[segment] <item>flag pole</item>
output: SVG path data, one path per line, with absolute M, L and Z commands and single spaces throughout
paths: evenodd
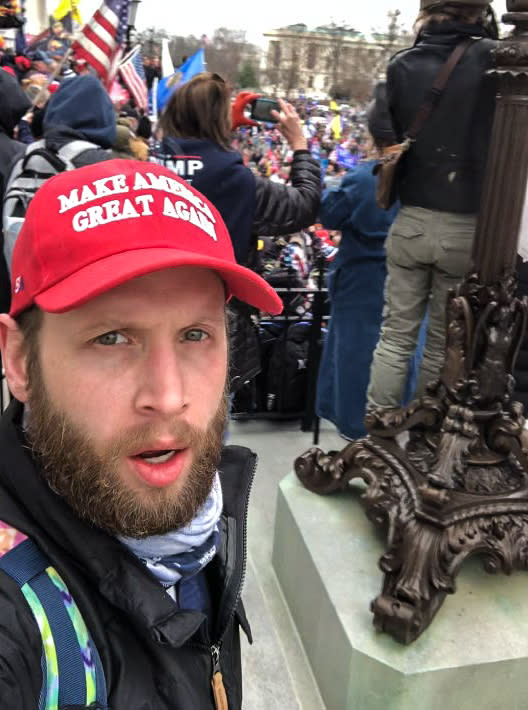
M 207 64 L 205 50 L 206 46 L 208 42 L 207 37 L 204 33 L 201 37 L 201 47 L 203 51 L 203 57 L 204 71 L 208 70 L 207 69 Z
M 152 114 L 155 122 L 157 122 L 158 118 L 158 108 L 157 93 L 159 81 L 158 76 L 154 77 L 151 89 L 152 95 Z

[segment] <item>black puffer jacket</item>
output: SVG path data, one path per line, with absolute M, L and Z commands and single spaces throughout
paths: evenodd
M 430 89 L 440 69 L 456 46 L 468 37 L 482 37 L 469 48 L 451 75 L 442 98 L 403 160 L 398 182 L 399 197 L 403 205 L 457 213 L 477 214 L 488 151 L 495 104 L 496 82 L 485 73 L 493 66 L 492 50 L 497 46 L 495 41 L 488 38 L 482 26 L 443 22 L 429 28 L 419 36 L 414 46 L 395 55 L 387 68 L 387 97 L 397 139 L 402 140 L 426 94 Z
M 313 158 L 308 150 L 299 150 L 294 153 L 290 172 L 291 186 L 287 186 L 262 177 L 256 177 L 256 204 L 252 231 L 255 236 L 276 236 L 290 234 L 312 225 L 316 220 L 319 209 L 321 193 L 321 175 L 320 166 L 317 160 Z
M 22 405 L 14 401 L 0 420 L 0 519 L 23 532 L 37 542 L 64 579 L 82 614 L 101 657 L 108 691 L 108 703 L 111 710 L 211 710 L 215 707 L 211 689 L 213 644 L 220 644 L 220 665 L 230 710 L 242 708 L 239 625 L 251 636 L 240 597 L 244 573 L 247 503 L 257 457 L 247 449 L 234 446 L 225 447 L 220 467 L 224 504 L 222 520 L 222 542 L 218 553 L 205 569 L 215 609 L 214 629 L 209 633 L 202 612 L 181 610 L 154 577 L 117 539 L 80 521 L 37 473 L 20 429 Z M 14 581 L 0 570 L 0 695 L 2 708 L 13 710 L 37 710 L 41 685 L 41 635 L 24 596 Z

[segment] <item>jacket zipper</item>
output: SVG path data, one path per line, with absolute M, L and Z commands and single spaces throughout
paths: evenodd
M 213 644 L 210 649 L 212 657 L 213 665 L 211 684 L 212 687 L 216 710 L 228 710 L 228 701 L 220 666 L 220 643 L 218 644 Z
M 221 671 L 220 660 L 221 647 L 226 633 L 232 621 L 237 607 L 240 601 L 245 580 L 247 563 L 247 524 L 250 496 L 255 476 L 258 458 L 255 456 L 249 478 L 249 483 L 245 501 L 245 505 L 243 517 L 244 522 L 242 540 L 242 568 L 240 580 L 236 596 L 223 630 L 216 642 L 209 647 L 212 659 L 212 673 L 211 682 L 215 703 L 216 710 L 228 710 L 228 702 Z

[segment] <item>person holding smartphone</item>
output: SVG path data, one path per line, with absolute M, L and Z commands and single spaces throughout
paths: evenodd
M 177 89 L 170 98 L 160 120 L 163 137 L 160 147 L 153 156 L 154 160 L 173 170 L 208 197 L 219 210 L 227 224 L 232 240 L 236 258 L 239 263 L 250 264 L 256 250 L 257 236 L 275 236 L 293 233 L 314 223 L 319 209 L 321 188 L 319 163 L 310 155 L 299 116 L 294 108 L 289 102 L 262 100 L 257 93 L 241 92 L 231 106 L 231 89 L 218 74 L 201 73 Z M 242 125 L 256 125 L 256 121 L 243 112 L 252 105 L 253 115 L 265 122 L 273 121 L 293 152 L 291 171 L 291 185 L 287 186 L 253 174 L 243 163 L 241 155 L 231 147 L 232 129 Z

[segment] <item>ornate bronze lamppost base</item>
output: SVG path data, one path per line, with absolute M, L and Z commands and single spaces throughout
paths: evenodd
M 448 333 L 445 365 L 438 382 L 429 387 L 428 395 L 405 409 L 371 412 L 367 418 L 368 437 L 348 445 L 343 451 L 326 453 L 313 447 L 295 461 L 295 471 L 306 488 L 325 495 L 345 488 L 354 478 L 362 478 L 368 487 L 363 495 L 367 515 L 375 524 L 388 526 L 388 549 L 379 562 L 384 576 L 382 592 L 372 603 L 375 626 L 403 643 L 410 643 L 424 631 L 448 594 L 455 591 L 455 578 L 464 560 L 471 555 L 482 554 L 486 571 L 511 573 L 514 569 L 528 569 L 528 460 L 522 449 L 523 419 L 521 405 L 512 401 L 513 379 L 510 374 L 525 327 L 528 305 L 514 297 L 515 279 L 510 276 L 493 285 L 483 286 L 474 275 L 468 277 L 448 301 Z

